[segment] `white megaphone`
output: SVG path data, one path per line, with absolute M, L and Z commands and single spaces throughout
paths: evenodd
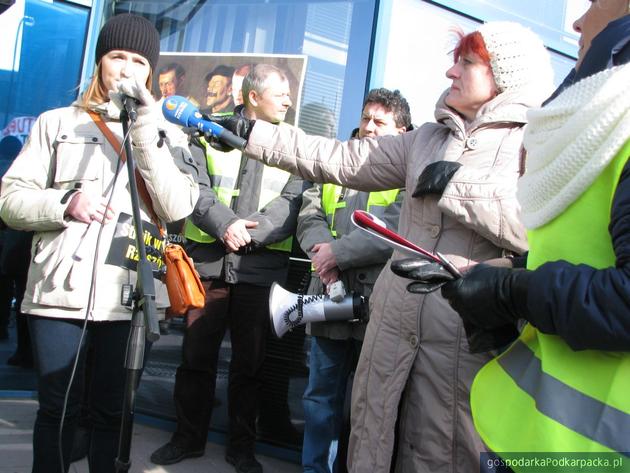
M 287 332 L 297 326 L 311 322 L 338 321 L 362 321 L 367 320 L 367 301 L 364 297 L 350 293 L 338 302 L 332 301 L 328 295 L 305 295 L 291 293 L 275 282 L 271 286 L 269 298 L 269 309 L 271 325 L 274 335 L 280 339 Z

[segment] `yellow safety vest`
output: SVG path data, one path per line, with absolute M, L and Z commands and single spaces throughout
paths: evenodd
M 614 452 L 630 452 L 630 353 L 592 350 L 574 351 L 558 336 L 545 334 L 528 324 L 519 338 L 507 351 L 484 366 L 477 375 L 471 388 L 471 407 L 476 428 L 484 442 L 504 459 L 516 457 L 510 452 L 609 452 L 606 458 L 624 461 L 627 469 L 630 459 Z M 598 269 L 615 267 L 615 256 L 608 228 L 613 198 L 618 181 L 630 154 L 630 140 L 588 189 L 560 215 L 543 226 L 529 232 L 528 269 L 534 269 L 548 261 L 565 260 L 575 264 L 583 263 Z M 526 470 L 513 462 L 510 467 L 516 472 Z
M 346 202 L 342 200 L 340 203 L 339 199 L 342 191 L 342 187 L 334 184 L 324 184 L 322 187 L 322 207 L 326 216 L 332 236 L 337 237 L 336 232 L 334 229 L 334 216 L 337 209 L 346 207 Z M 371 212 L 372 207 L 386 207 L 394 202 L 399 192 L 399 189 L 393 189 L 393 190 L 370 192 L 367 200 L 366 211 Z
M 206 158 L 208 172 L 212 179 L 214 191 L 219 201 L 229 207 L 233 198 L 239 196 L 240 190 L 236 186 L 241 160 L 241 152 L 235 149 L 229 152 L 221 152 L 214 149 L 202 139 L 206 149 Z M 259 210 L 280 195 L 290 176 L 286 171 L 270 166 L 264 166 L 257 209 Z M 201 230 L 186 218 L 184 232 L 185 238 L 202 243 L 211 243 L 217 240 Z M 267 249 L 290 252 L 292 248 L 292 236 L 282 241 L 266 245 Z

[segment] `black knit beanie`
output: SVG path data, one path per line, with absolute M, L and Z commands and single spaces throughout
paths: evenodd
M 160 43 L 159 33 L 151 22 L 145 18 L 137 15 L 125 13 L 114 16 L 107 21 L 100 32 L 97 42 L 96 51 L 96 63 L 98 64 L 102 57 L 111 50 L 124 50 L 138 53 L 147 59 L 153 71 L 159 59 Z

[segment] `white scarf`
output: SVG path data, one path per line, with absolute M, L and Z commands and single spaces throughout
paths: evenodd
M 527 151 L 526 171 L 519 181 L 517 194 L 522 210 L 522 220 L 528 229 L 540 227 L 560 214 L 590 186 L 616 155 L 630 136 L 630 64 L 603 71 L 576 83 L 543 108 L 531 109 L 528 113 L 529 124 L 526 129 L 523 144 Z

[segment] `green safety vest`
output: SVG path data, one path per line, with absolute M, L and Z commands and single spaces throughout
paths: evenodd
M 501 452 L 630 452 L 630 353 L 592 350 L 574 351 L 558 336 L 545 334 L 528 324 L 517 341 L 505 352 L 484 366 L 477 375 L 471 388 L 471 407 L 476 429 L 491 450 L 506 458 L 515 457 Z M 561 214 L 543 226 L 529 232 L 528 269 L 534 269 L 548 261 L 565 260 L 574 264 L 585 264 L 598 269 L 615 267 L 615 256 L 608 228 L 615 189 L 630 152 L 630 140 L 587 190 Z M 630 459 L 610 453 L 613 458 L 630 463 Z M 513 470 L 523 471 L 514 463 Z
M 214 149 L 202 139 L 206 149 L 207 168 L 213 183 L 213 189 L 219 201 L 229 207 L 233 198 L 239 196 L 240 190 L 236 186 L 241 160 L 241 152 L 235 149 L 229 152 L 221 152 Z M 282 189 L 289 179 L 290 174 L 280 169 L 268 166 L 264 166 L 257 209 L 259 210 L 280 195 Z M 185 221 L 184 234 L 187 239 L 203 243 L 211 243 L 217 240 L 201 230 L 188 219 Z M 290 252 L 292 248 L 292 237 L 287 237 L 285 240 L 267 245 L 266 249 Z
M 322 187 L 322 207 L 326 216 L 332 236 L 337 237 L 336 232 L 334 229 L 334 217 L 337 209 L 346 207 L 346 201 L 338 201 L 342 191 L 342 187 L 334 184 L 324 184 Z M 373 206 L 383 207 L 388 206 L 394 202 L 399 192 L 399 188 L 386 191 L 370 192 L 367 200 L 366 211 L 370 212 Z

